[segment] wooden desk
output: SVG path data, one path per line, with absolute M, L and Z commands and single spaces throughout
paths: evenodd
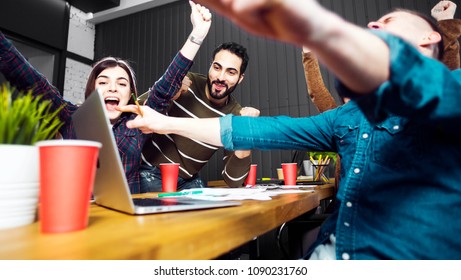
M 228 187 L 226 182 L 223 180 L 216 180 L 214 181 L 209 181 L 207 185 L 209 187 Z
M 333 186 L 323 186 L 314 193 L 286 194 L 274 197 L 269 201 L 243 201 L 242 206 L 204 210 L 137 216 L 133 216 L 111 210 L 95 205 L 91 205 L 88 229 L 76 232 L 56 234 L 40 234 L 38 223 L 17 228 L 0 231 L 0 259 L 210 259 L 215 258 L 250 241 L 254 238 L 275 228 L 318 206 L 321 198 L 333 195 Z

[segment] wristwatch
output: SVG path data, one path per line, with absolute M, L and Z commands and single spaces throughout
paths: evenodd
M 203 42 L 204 41 L 199 39 L 193 35 L 190 35 L 189 38 L 190 41 L 198 45 L 201 45 Z

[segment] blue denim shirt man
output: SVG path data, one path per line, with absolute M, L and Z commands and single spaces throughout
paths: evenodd
M 336 257 L 340 259 L 461 259 L 461 241 L 456 233 L 461 231 L 461 224 L 458 215 L 461 211 L 461 132 L 458 128 L 461 122 L 461 70 L 451 72 L 437 61 L 424 57 L 415 49 L 396 37 L 380 34 L 391 48 L 391 80 L 383 84 L 375 93 L 350 102 L 341 107 L 310 118 L 271 117 L 243 118 L 228 116 L 221 119 L 221 138 L 225 149 L 287 149 L 337 151 L 341 157 L 342 171 L 335 212 L 323 225 L 315 246 L 327 241 L 331 233 L 336 235 Z M 339 91 L 350 96 L 354 94 L 339 84 Z M 438 81 L 446 81 L 442 87 Z
M 316 52 L 319 58 L 340 80 L 339 90 L 354 100 L 341 107 L 310 118 L 292 118 L 285 116 L 256 118 L 228 116 L 218 119 L 183 119 L 166 117 L 151 110 L 142 118 L 138 118 L 126 124 L 131 128 L 142 128 L 145 132 L 174 133 L 230 149 L 298 149 L 337 151 L 341 157 L 342 171 L 335 213 L 323 225 L 316 244 L 333 244 L 333 257 L 340 259 L 461 259 L 461 240 L 457 234 L 461 229 L 458 215 L 461 209 L 461 172 L 461 132 L 458 128 L 461 121 L 461 72 L 453 72 L 431 57 L 436 56 L 441 36 L 423 17 L 404 11 L 389 13 L 374 24 L 388 34 L 373 34 L 344 20 L 320 6 L 315 0 L 305 0 L 301 6 L 298 1 L 283 1 L 261 0 L 250 4 L 245 0 L 200 0 L 252 32 L 307 47 Z M 131 111 L 136 109 L 132 106 L 124 109 Z M 405 38 L 405 42 L 393 35 Z

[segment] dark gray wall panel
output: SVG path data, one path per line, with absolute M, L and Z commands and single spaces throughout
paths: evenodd
M 195 60 L 192 71 L 207 73 L 211 60 L 211 53 L 218 44 L 227 41 L 236 41 L 247 47 L 250 58 L 249 66 L 242 83 L 235 92 L 235 96 L 243 106 L 252 106 L 260 109 L 263 115 L 276 115 L 305 116 L 319 114 L 308 98 L 301 60 L 301 50 L 292 46 L 252 36 L 218 15 L 213 14 L 213 25 Z M 138 78 L 138 90 L 142 92 L 148 89 L 163 73 L 172 58 L 181 47 L 191 30 L 189 5 L 187 1 L 180 1 L 97 25 L 96 58 L 111 55 L 121 57 L 132 61 Z M 346 19 L 364 27 L 369 21 L 377 19 L 392 8 L 397 7 L 416 9 L 429 15 L 431 7 L 439 1 L 435 0 L 320 0 L 323 5 L 335 11 Z M 276 176 L 276 168 L 283 162 L 291 161 L 293 151 L 255 151 L 253 155 L 253 162 L 258 163 L 258 177 Z M 201 173 L 203 178 L 209 180 L 221 179 L 222 161 L 222 153 L 218 153 Z M 339 103 L 339 99 L 333 87 L 334 77 L 322 67 L 323 78 Z M 461 3 L 457 0 L 456 2 L 460 8 Z M 460 17 L 459 8 L 456 17 Z
M 0 29 L 8 36 L 15 39 L 17 41 L 52 54 L 54 56 L 54 67 L 52 81 L 55 86 L 62 92 L 63 91 L 65 74 L 65 62 L 68 54 L 67 49 L 68 28 L 69 24 L 70 5 L 65 0 L 2 0 L 0 8 Z
M 68 25 L 69 19 L 69 7 L 65 0 L 2 0 L 0 10 L 0 28 L 4 31 L 8 31 L 54 48 L 60 50 L 65 50 L 67 47 Z

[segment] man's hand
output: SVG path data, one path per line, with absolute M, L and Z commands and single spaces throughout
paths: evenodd
M 251 107 L 243 107 L 240 112 L 240 115 L 243 116 L 258 117 L 260 115 L 260 111 L 258 109 Z
M 260 115 L 260 111 L 258 109 L 251 107 L 243 107 L 240 112 L 240 115 L 243 116 L 253 117 L 257 117 Z M 234 152 L 235 156 L 241 159 L 245 158 L 251 155 L 251 151 L 249 150 L 238 150 Z
M 302 52 L 306 54 L 311 52 L 311 51 L 308 47 L 304 46 L 302 48 Z
M 450 1 L 441 1 L 433 7 L 431 11 L 431 13 L 432 17 L 438 21 L 450 19 L 453 19 L 455 14 L 457 5 L 454 2 Z

